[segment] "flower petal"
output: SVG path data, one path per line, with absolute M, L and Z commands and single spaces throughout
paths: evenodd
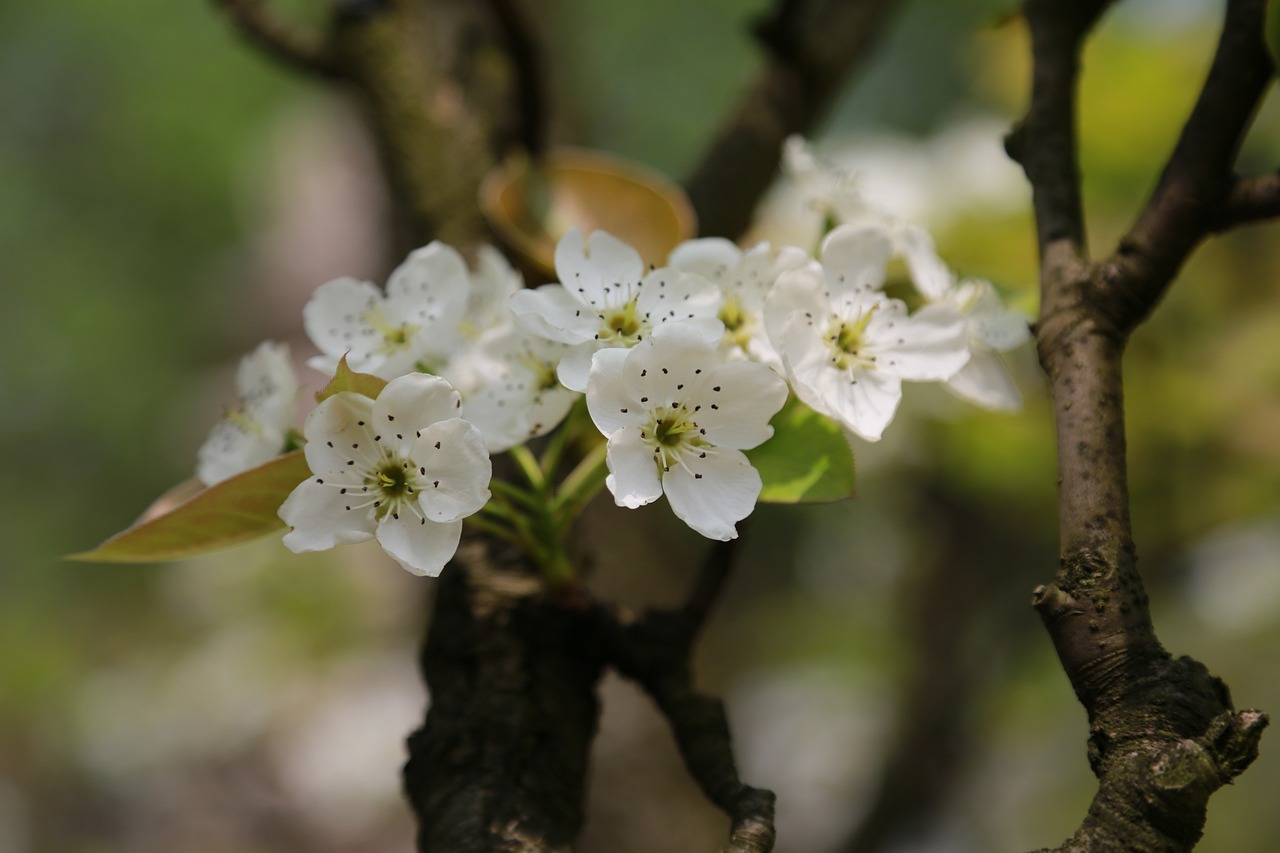
M 968 361 L 968 325 L 963 317 L 946 305 L 935 304 L 926 306 L 907 318 L 887 312 L 880 312 L 872 318 L 867 330 L 867 339 L 873 339 L 879 366 L 902 379 L 917 381 L 934 381 L 949 378 Z
M 606 291 L 611 285 L 636 283 L 643 275 L 644 265 L 640 255 L 631 247 L 606 232 L 594 230 L 585 241 L 580 231 L 573 227 L 556 243 L 555 264 L 558 278 L 565 288 L 586 304 L 598 308 L 607 304 Z
M 283 538 L 284 545 L 296 553 L 329 549 L 337 545 L 350 544 L 365 541 L 373 537 L 376 524 L 372 502 L 366 502 L 365 507 L 355 504 L 350 493 L 344 495 L 336 484 L 325 481 L 323 477 L 313 477 L 296 487 L 280 507 L 278 515 L 291 529 Z
M 675 248 L 670 254 L 668 264 L 672 267 L 694 273 L 722 285 L 722 279 L 740 264 L 743 258 L 743 251 L 730 240 L 719 237 L 711 237 L 686 241 Z
M 859 299 L 879 291 L 883 284 L 888 261 L 892 253 L 892 240 L 889 232 L 882 226 L 875 224 L 842 225 L 830 232 L 824 240 L 821 249 L 821 262 L 825 270 L 829 289 L 833 297 L 853 296 Z
M 388 515 L 377 525 L 377 539 L 382 548 L 405 569 L 415 575 L 437 577 L 457 550 L 463 525 L 461 521 L 439 523 L 423 518 L 412 512 L 401 512 L 398 518 Z
M 817 265 L 802 267 L 783 273 L 779 278 L 765 300 L 764 319 L 767 335 L 774 349 L 785 359 L 788 355 L 783 351 L 782 344 L 784 326 L 793 318 L 800 317 L 809 322 L 825 322 L 831 313 L 830 301 L 824 296 L 825 280 Z
M 495 327 L 509 318 L 508 302 L 511 296 L 521 291 L 524 283 L 522 275 L 511 266 L 500 251 L 488 244 L 482 244 L 477 251 L 476 266 L 470 275 L 471 285 L 466 314 L 467 320 L 482 330 Z
M 1030 328 L 1025 317 L 1005 306 L 991 283 L 986 281 L 968 279 L 961 282 L 958 288 L 962 299 L 971 305 L 969 316 L 971 334 L 988 347 L 1001 352 L 1010 350 L 1031 340 Z
M 281 452 L 285 444 L 285 430 L 257 421 L 246 421 L 247 413 L 243 413 L 243 418 L 225 417 L 216 423 L 197 453 L 197 478 L 206 485 L 212 485 L 268 461 Z
M 644 443 L 638 427 L 630 426 L 614 432 L 608 440 L 606 462 L 610 472 L 606 479 L 606 485 L 614 496 L 617 505 L 634 509 L 652 503 L 662 495 L 662 487 L 654 452 L 654 448 Z
M 436 376 L 419 373 L 411 373 L 393 380 L 383 389 L 373 404 L 370 423 L 379 442 L 398 456 L 407 457 L 417 438 L 417 434 L 435 422 L 459 417 L 460 396 L 446 380 Z
M 646 345 L 642 344 L 635 349 L 607 348 L 598 351 L 594 354 L 586 390 L 588 411 L 597 428 L 606 437 L 628 426 L 639 427 L 646 419 L 646 410 L 625 380 L 625 366 L 628 359 Z
M 810 407 L 839 421 L 847 428 L 867 440 L 876 442 L 891 421 L 901 397 L 901 383 L 899 378 L 881 369 L 850 368 L 842 369 L 832 364 L 827 348 L 819 332 L 802 317 L 796 317 L 784 327 L 782 344 L 788 356 L 788 369 L 796 395 Z
M 665 325 L 654 331 L 651 337 L 630 350 L 622 369 L 622 377 L 626 394 L 634 401 L 644 404 L 649 408 L 660 407 L 676 408 L 682 403 L 702 396 L 699 388 L 712 369 L 720 365 L 722 360 L 714 343 L 706 340 L 701 329 L 689 323 L 679 322 Z
M 339 278 L 320 286 L 303 308 L 304 327 L 309 337 L 322 354 L 307 360 L 310 366 L 326 372 L 333 372 L 342 354 L 347 354 L 349 366 L 356 371 L 366 370 L 379 342 L 379 338 L 372 327 L 363 319 L 366 313 L 381 304 L 383 294 L 372 283 L 351 278 Z
M 1022 401 L 1020 393 L 1003 361 L 997 353 L 987 350 L 976 350 L 971 353 L 970 360 L 954 375 L 946 381 L 946 387 L 960 397 L 984 408 L 997 411 L 1018 411 L 1021 407 Z
M 740 451 L 729 449 L 707 448 L 704 455 L 686 454 L 681 463 L 663 475 L 662 486 L 676 515 L 698 533 L 711 539 L 726 540 L 737 538 L 735 524 L 751 513 L 762 488 L 762 482 L 759 474 Z
M 353 392 L 341 392 L 323 400 L 307 417 L 303 429 L 307 442 L 304 448 L 304 454 L 310 469 L 318 474 L 333 472 L 360 472 L 369 470 L 375 466 L 381 454 L 377 451 L 370 425 L 372 421 L 373 401 L 367 397 Z
M 895 235 L 899 251 L 907 265 L 916 288 L 925 299 L 932 302 L 945 298 L 955 285 L 954 275 L 938 255 L 932 237 L 925 229 L 912 225 L 901 225 Z
M 701 386 L 701 408 L 697 415 L 698 425 L 704 429 L 706 439 L 717 446 L 738 449 L 749 449 L 766 441 L 774 433 L 768 422 L 783 407 L 788 395 L 787 384 L 768 367 L 749 361 L 720 366 L 712 371 Z
M 599 348 L 595 342 L 588 342 L 574 347 L 562 357 L 557 367 L 557 376 L 562 385 L 573 391 L 583 392 L 587 389 L 593 356 Z
M 461 319 L 466 308 L 470 289 L 470 280 L 465 262 L 455 249 L 437 240 L 426 246 L 415 250 L 392 272 L 387 284 L 386 313 L 392 324 L 410 323 L 419 327 L 437 325 L 442 329 L 453 329 Z
M 429 425 L 423 429 L 413 448 L 411 459 L 419 468 L 419 504 L 429 520 L 435 522 L 450 522 L 459 520 L 478 511 L 490 498 L 488 486 L 492 472 L 492 465 L 481 433 L 474 425 L 459 418 L 453 418 Z
M 530 332 L 552 340 L 570 344 L 576 344 L 593 340 L 598 326 L 597 312 L 578 299 L 559 284 L 547 284 L 532 290 L 523 290 L 513 295 L 510 300 L 510 309 L 519 325 Z
M 635 293 L 637 311 L 654 327 L 672 321 L 694 321 L 711 344 L 717 342 L 723 334 L 723 323 L 716 317 L 722 301 L 720 289 L 711 281 L 701 276 L 668 267 L 652 271 L 643 279 Z

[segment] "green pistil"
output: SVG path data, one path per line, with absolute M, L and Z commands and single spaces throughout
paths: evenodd
M 533 375 L 536 389 L 541 392 L 553 390 L 560 385 L 554 366 L 527 353 L 526 353 L 518 357 L 519 363 L 528 368 Z
M 601 340 L 624 343 L 628 345 L 637 342 L 639 334 L 644 331 L 644 319 L 638 315 L 636 300 L 632 299 L 620 307 L 609 309 L 601 315 L 602 325 L 604 333 L 599 336 Z
M 390 511 L 394 511 L 415 492 L 414 482 L 411 476 L 413 472 L 406 463 L 389 458 L 367 480 L 368 485 L 377 489 L 381 498 L 375 509 L 376 516 L 380 519 Z
M 686 434 L 697 429 L 697 423 L 686 420 L 682 413 L 669 413 L 658 420 L 654 426 L 654 435 L 657 442 L 664 447 L 674 447 L 684 442 Z
M 370 325 L 382 337 L 381 350 L 386 354 L 392 354 L 408 347 L 412 338 L 418 332 L 419 326 L 406 322 L 393 327 L 380 308 L 376 306 L 362 315 L 362 319 Z
M 827 338 L 837 352 L 832 361 L 843 370 L 853 364 L 859 364 L 869 360 L 861 354 L 864 333 L 879 305 L 872 306 L 854 322 L 839 321 Z
M 226 420 L 250 433 L 262 437 L 263 431 L 259 422 L 251 418 L 247 415 L 245 410 L 241 408 L 229 411 L 225 417 Z
M 725 334 L 728 340 L 745 351 L 750 343 L 750 336 L 747 326 L 748 317 L 737 298 L 732 295 L 727 295 L 718 315 L 725 327 Z

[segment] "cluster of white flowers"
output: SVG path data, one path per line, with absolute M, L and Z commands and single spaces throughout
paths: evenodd
M 849 221 L 829 231 L 815 259 L 802 249 L 761 244 L 744 250 L 724 239 L 691 240 L 673 251 L 666 267 L 646 269 L 637 251 L 607 233 L 566 232 L 554 253 L 558 281 L 530 290 L 494 248 L 481 247 L 473 270 L 455 249 L 436 242 L 412 253 L 382 288 L 346 277 L 321 286 L 304 309 L 305 329 L 319 351 L 307 364 L 332 374 L 344 357 L 348 369 L 388 381 L 376 398 L 345 390 L 329 395 L 305 418 L 305 458 L 313 474 L 285 500 L 279 515 L 291 527 L 283 542 L 298 552 L 373 538 L 411 572 L 436 575 L 453 554 L 464 518 L 481 510 L 490 498 L 490 453 L 506 451 L 555 428 L 584 394 L 588 413 L 606 442 L 607 485 L 618 505 L 636 508 L 666 496 L 676 515 L 707 538 L 730 540 L 761 494 L 762 479 L 744 453 L 772 437 L 771 421 L 790 395 L 867 441 L 878 440 L 899 407 L 903 381 L 944 381 L 954 392 L 991 409 L 1016 408 L 1020 398 L 997 354 L 1028 339 L 1026 322 L 1004 308 L 989 282 L 955 280 L 923 229 L 869 215 L 845 181 L 828 209 Z M 237 382 L 244 402 L 216 426 L 200 455 L 200 478 L 210 484 L 266 461 L 285 446 L 297 387 L 284 347 L 267 343 L 243 362 Z M 903 260 L 922 303 L 915 311 L 882 290 L 893 258 Z M 810 174 L 819 166 L 803 160 L 805 180 L 825 186 Z

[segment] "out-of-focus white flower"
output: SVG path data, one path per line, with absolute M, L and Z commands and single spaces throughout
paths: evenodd
M 602 231 L 595 231 L 586 240 L 578 229 L 571 229 L 558 242 L 555 257 L 556 269 L 560 282 L 517 293 L 510 302 L 517 321 L 531 332 L 574 347 L 558 365 L 558 376 L 565 386 L 576 391 L 585 391 L 593 353 L 605 347 L 631 347 L 647 338 L 655 327 L 673 321 L 690 324 L 708 343 L 718 342 L 724 326 L 716 317 L 721 298 L 715 285 L 699 276 L 666 267 L 645 273 L 641 257 L 633 248 Z
M 206 485 L 211 485 L 266 462 L 283 451 L 291 423 L 298 386 L 293 370 L 287 345 L 266 341 L 241 360 L 236 375 L 238 402 L 213 428 L 198 452 L 197 478 Z
M 768 339 L 763 320 L 764 300 L 781 273 L 812 262 L 807 253 L 795 247 L 784 247 L 774 250 L 768 243 L 762 242 L 745 251 L 724 238 L 703 238 L 684 242 L 671 253 L 669 263 L 673 267 L 695 273 L 715 283 L 721 289 L 722 301 L 718 316 L 724 324 L 724 346 L 731 358 L 750 358 L 782 372 L 782 362 Z
M 471 287 L 466 264 L 457 251 L 437 241 L 415 251 L 390 275 L 385 295 L 372 283 L 343 277 L 320 286 L 304 308 L 304 327 L 321 354 L 308 360 L 309 366 L 331 374 L 345 353 L 350 369 L 390 379 L 425 367 L 435 368 L 450 358 L 460 346 L 459 326 L 468 305 Z
M 903 302 L 885 297 L 880 289 L 893 245 L 888 231 L 878 225 L 837 227 L 823 242 L 820 272 L 806 266 L 782 275 L 766 302 L 765 317 L 770 339 L 781 355 L 790 381 L 798 397 L 815 410 L 834 418 L 863 439 L 877 441 L 894 416 L 901 397 L 901 381 L 941 381 L 954 375 L 968 360 L 966 321 L 951 308 L 932 304 L 910 316 Z
M 564 387 L 557 378 L 557 365 L 572 350 L 569 345 L 547 339 L 509 324 L 484 335 L 466 361 L 466 375 L 458 386 L 463 394 L 463 416 L 479 428 L 491 453 L 501 452 L 552 430 L 562 421 L 581 394 Z
M 676 516 L 707 538 L 726 540 L 737 537 L 735 524 L 752 512 L 762 487 L 761 478 L 741 451 L 757 446 L 773 435 L 769 421 L 788 397 L 786 385 L 770 368 L 751 362 L 724 363 L 715 346 L 704 339 L 697 330 L 675 322 L 660 329 L 630 350 L 610 348 L 595 353 L 587 391 L 587 407 L 598 429 L 607 437 L 608 486 L 618 505 L 634 508 L 651 503 L 665 493 Z
M 880 216 L 868 203 L 860 187 L 857 174 L 817 155 L 807 141 L 801 136 L 793 134 L 785 140 L 782 157 L 782 170 L 795 184 L 807 207 L 833 223 L 848 223 Z
M 960 370 L 946 381 L 946 386 L 960 397 L 985 408 L 1001 411 L 1012 411 L 1021 408 L 1021 395 L 999 353 L 1014 349 L 1030 340 L 1030 330 L 1025 318 L 1005 306 L 991 283 L 985 280 L 965 279 L 958 282 L 944 261 L 937 255 L 932 238 L 923 228 L 905 225 L 899 227 L 895 235 L 898 248 L 907 264 L 916 288 L 929 304 L 948 306 L 962 316 L 966 321 L 970 359 Z
M 278 512 L 290 529 L 283 543 L 295 552 L 321 550 L 376 538 L 384 550 L 412 574 L 436 576 L 457 550 L 463 518 L 476 512 L 488 501 L 491 465 L 481 434 L 474 425 L 457 417 L 461 404 L 459 394 L 440 377 L 411 373 L 390 381 L 375 400 L 352 392 L 341 392 L 325 399 L 311 413 L 304 424 L 305 457 L 314 475 L 292 491 Z

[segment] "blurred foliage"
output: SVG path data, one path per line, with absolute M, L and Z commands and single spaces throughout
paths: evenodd
M 270 541 L 174 567 L 102 567 L 59 561 L 125 526 L 156 494 L 189 475 L 202 434 L 231 390 L 227 371 L 268 327 L 299 328 L 300 295 L 257 294 L 263 209 L 301 204 L 267 177 L 282 128 L 303 107 L 350 119 L 308 83 L 268 65 L 235 38 L 207 3 L 0 4 L 0 350 L 5 488 L 0 508 L 0 851 L 407 849 L 412 827 L 396 800 L 396 744 L 421 710 L 412 661 L 429 588 L 366 549 L 302 559 Z M 913 665 L 910 605 L 941 560 L 984 574 L 986 648 L 960 791 L 936 826 L 938 850 L 1029 849 L 1069 834 L 1091 795 L 1083 716 L 1026 601 L 1056 560 L 1052 418 L 1030 350 L 1010 359 L 1028 401 L 1020 416 L 981 414 L 929 389 L 914 388 L 882 444 L 859 446 L 859 499 L 847 504 L 761 509 L 746 534 L 746 561 L 711 629 L 700 663 L 707 685 L 728 695 L 752 783 L 780 787 L 784 850 L 821 850 L 802 835 L 804 804 L 845 795 L 827 814 L 857 814 L 893 724 L 897 680 Z M 1280 543 L 1280 248 L 1269 225 L 1217 239 L 1201 249 L 1132 346 L 1126 368 L 1135 527 L 1161 633 L 1173 652 L 1194 654 L 1227 679 L 1239 705 L 1280 710 L 1280 601 L 1274 555 L 1250 576 L 1241 542 Z M 560 138 L 632 155 L 677 176 L 691 168 L 707 135 L 731 109 L 760 56 L 744 29 L 765 1 L 623 4 L 558 0 L 543 17 Z M 1130 1 L 1109 20 L 1087 49 L 1081 103 L 1083 169 L 1092 246 L 1108 252 L 1148 192 L 1203 75 L 1216 31 L 1214 6 Z M 966 114 L 1015 118 L 1027 90 L 1026 36 L 1004 2 L 910 4 L 829 123 L 823 145 L 855 146 L 872 131 L 923 141 Z M 674 599 L 704 545 L 656 508 L 629 514 L 602 506 L 589 519 L 599 590 L 636 602 Z M 1013 211 L 946 201 L 957 211 L 938 230 L 939 247 L 961 273 L 991 277 L 1019 305 L 1035 310 L 1035 249 L 1025 201 Z M 1213 798 L 1203 851 L 1272 851 L 1280 841 L 1272 793 L 1280 783 L 1280 755 L 1264 737 L 1262 756 L 1238 784 Z M 657 850 L 654 826 L 698 825 L 696 793 L 603 770 L 599 776 L 664 806 L 635 817 L 599 791 L 585 849 Z M 643 699 L 610 704 L 600 760 L 647 753 L 665 731 L 633 722 Z M 1273 169 L 1280 150 L 1280 114 L 1269 102 L 1244 150 L 1246 164 Z M 821 740 L 834 731 L 852 752 L 836 767 Z M 799 730 L 771 710 L 793 705 L 808 715 Z M 964 507 L 971 540 L 955 532 L 954 506 Z

